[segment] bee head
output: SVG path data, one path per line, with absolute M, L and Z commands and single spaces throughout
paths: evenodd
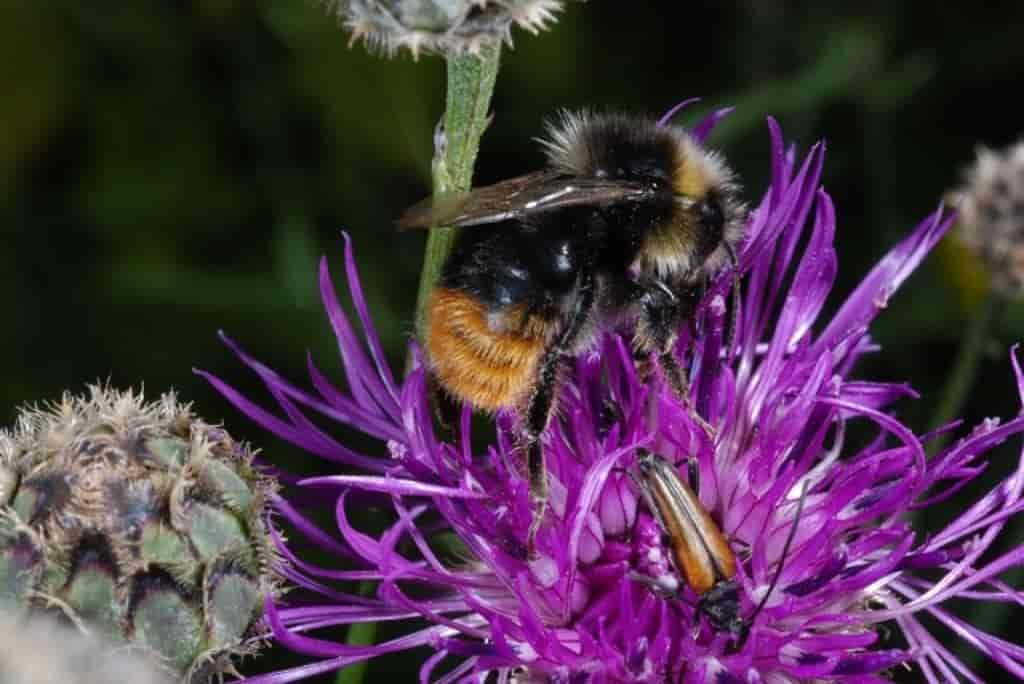
M 731 169 L 720 155 L 703 147 L 686 130 L 666 125 L 665 129 L 673 136 L 675 154 L 672 178 L 672 187 L 676 209 L 673 219 L 666 227 L 661 239 L 676 243 L 672 248 L 677 255 L 688 255 L 684 263 L 660 263 L 658 269 L 663 275 L 666 271 L 713 274 L 732 259 L 743 236 L 748 212 L 740 197 L 740 188 Z
M 648 182 L 665 190 L 665 205 L 671 207 L 647 232 L 638 267 L 664 278 L 691 278 L 699 273 L 713 273 L 726 263 L 743 235 L 746 214 L 733 173 L 721 156 L 704 148 L 684 129 L 669 125 L 659 125 L 654 119 L 631 115 L 563 111 L 557 120 L 548 124 L 548 139 L 540 141 L 545 148 L 550 166 L 566 175 Z

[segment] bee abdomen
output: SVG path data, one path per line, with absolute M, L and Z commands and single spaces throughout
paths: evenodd
M 534 384 L 539 360 L 545 347 L 542 326 L 502 326 L 505 330 L 495 330 L 495 315 L 482 303 L 471 295 L 456 289 L 438 288 L 432 293 L 426 337 L 427 351 L 433 371 L 442 387 L 457 400 L 467 403 L 478 409 L 492 412 L 501 408 L 514 406 L 521 402 Z M 497 318 L 521 319 L 522 315 L 511 309 L 498 314 Z

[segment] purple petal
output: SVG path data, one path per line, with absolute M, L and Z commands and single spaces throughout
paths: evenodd
M 686 108 L 700 101 L 702 99 L 698 97 L 693 97 L 684 100 L 671 107 L 657 122 L 658 127 L 667 125 L 676 114 Z
M 298 483 L 304 485 L 325 485 L 360 488 L 364 490 L 381 492 L 395 495 L 426 496 L 440 496 L 458 498 L 487 499 L 486 493 L 454 488 L 439 486 L 421 482 L 384 477 L 362 476 L 344 476 L 340 475 L 308 478 Z

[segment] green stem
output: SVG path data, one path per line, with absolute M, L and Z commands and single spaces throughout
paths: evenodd
M 353 646 L 364 646 L 373 644 L 376 637 L 377 626 L 376 622 L 351 623 L 346 638 L 346 644 Z M 335 684 L 360 684 L 364 680 L 369 660 L 363 660 L 342 669 L 336 675 Z M 376 582 L 364 581 L 359 584 L 359 596 L 374 596 Z
M 499 66 L 500 46 L 484 50 L 479 56 L 462 56 L 450 57 L 447 62 L 447 79 L 448 87 L 443 124 L 445 145 L 436 151 L 433 166 L 433 194 L 435 198 L 454 192 L 463 192 L 470 189 L 480 140 L 489 122 L 488 111 Z M 456 229 L 445 227 L 434 227 L 429 233 L 419 287 L 416 308 L 417 331 L 423 328 L 425 307 L 456 237 Z
M 977 307 L 960 347 L 952 372 L 949 376 L 940 402 L 931 423 L 932 430 L 948 423 L 959 415 L 973 386 L 981 356 L 988 341 L 991 328 L 996 325 L 1006 307 L 1007 301 L 1002 295 L 990 290 Z M 943 448 L 950 437 L 949 433 L 932 441 L 927 450 L 929 456 L 933 456 Z
M 463 192 L 470 189 L 480 141 L 489 121 L 488 111 L 499 66 L 500 45 L 482 50 L 479 56 L 456 56 L 447 58 L 447 85 L 446 108 L 443 118 L 444 145 L 435 151 L 433 166 L 433 196 L 437 198 L 453 192 Z M 429 232 L 416 304 L 417 330 L 422 330 L 424 310 L 454 242 L 456 232 L 454 228 L 434 227 Z M 346 640 L 348 645 L 368 645 L 375 641 L 377 623 L 351 624 Z M 349 666 L 339 672 L 335 684 L 359 684 L 365 679 L 366 661 Z M 359 594 L 368 596 L 374 594 L 375 582 L 362 582 Z

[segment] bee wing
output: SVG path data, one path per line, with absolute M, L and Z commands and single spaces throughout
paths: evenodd
M 459 194 L 438 199 L 429 198 L 408 209 L 397 221 L 399 229 L 424 228 L 437 225 L 459 227 L 484 225 L 573 206 L 586 205 L 605 206 L 627 202 L 638 202 L 648 198 L 654 190 L 647 184 L 618 180 L 566 176 L 556 171 L 539 171 Z

